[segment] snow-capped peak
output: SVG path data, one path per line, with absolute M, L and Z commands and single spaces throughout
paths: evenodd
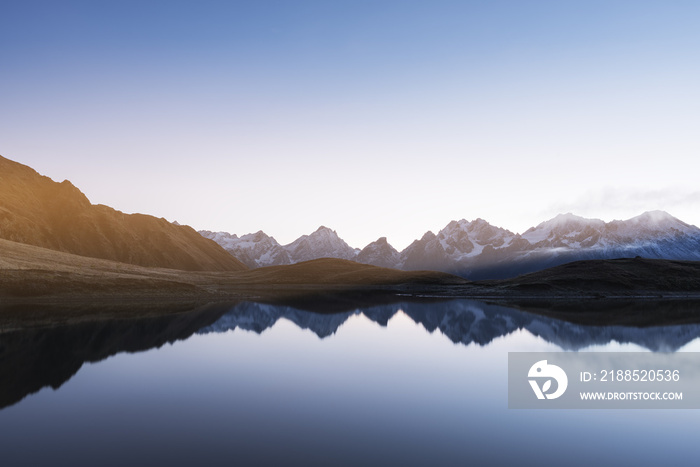
M 291 264 L 291 260 L 288 254 L 277 241 L 260 230 L 260 231 L 244 235 L 239 238 L 237 235 L 224 232 L 199 231 L 200 234 L 217 242 L 235 257 L 251 268 L 255 268 L 265 266 Z
M 454 261 L 459 261 L 466 258 L 480 254 L 485 246 L 489 245 L 494 248 L 500 248 L 509 244 L 515 235 L 508 230 L 493 226 L 481 218 L 478 218 L 473 221 L 468 221 L 464 219 L 450 222 L 447 226 L 438 233 L 437 239 L 447 254 Z
M 227 248 L 233 241 L 238 240 L 238 236 L 235 234 L 231 234 L 227 232 L 219 231 L 221 232 L 215 232 L 204 230 L 199 231 L 200 235 L 213 240 L 221 245 L 222 247 Z
M 268 241 L 273 243 L 278 244 L 276 240 L 272 237 L 267 235 L 261 230 L 241 236 L 240 239 L 242 240 L 254 242 L 259 242 Z
M 650 227 L 666 227 L 673 226 L 690 227 L 689 225 L 683 222 L 666 212 L 664 211 L 656 210 L 654 211 L 648 211 L 641 214 L 626 221 L 627 224 L 634 225 L 642 225 Z
M 649 211 L 630 219 L 622 221 L 615 220 L 606 225 L 610 237 L 620 240 L 631 241 L 650 241 L 648 240 L 664 237 L 674 237 L 678 235 L 698 235 L 700 231 L 697 227 L 687 224 L 667 213 L 663 211 Z
M 526 233 L 531 231 L 555 228 L 565 226 L 569 226 L 587 224 L 600 224 L 605 222 L 599 219 L 592 219 L 586 218 L 569 213 L 564 214 L 559 214 L 553 218 L 543 222 L 534 227 L 529 229 Z
M 520 236 L 534 246 L 544 242 L 548 246 L 576 246 L 579 242 L 592 239 L 590 237 L 598 237 L 605 224 L 601 219 L 587 219 L 570 213 L 560 214 L 549 220 L 541 223 L 535 227 L 529 229 Z M 571 239 L 575 239 L 572 243 Z
M 341 239 L 335 231 L 325 226 L 321 226 L 315 231 L 309 235 L 304 235 L 288 245 L 283 247 L 290 255 L 294 262 L 304 261 L 326 257 L 345 259 L 353 259 L 359 251 L 348 246 L 346 242 Z
M 370 264 L 383 267 L 395 268 L 399 266 L 400 258 L 399 252 L 389 244 L 386 237 L 380 237 L 379 239 L 369 244 L 359 252 L 355 260 L 361 263 Z

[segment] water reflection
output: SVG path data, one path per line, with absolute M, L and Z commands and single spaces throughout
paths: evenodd
M 666 304 L 667 309 L 658 308 L 650 315 L 685 324 L 659 325 L 643 327 L 617 324 L 594 325 L 571 322 L 572 317 L 585 321 L 619 321 L 620 316 L 649 317 L 649 311 L 633 313 L 629 311 L 643 309 L 629 304 L 616 314 L 602 310 L 588 311 L 587 315 L 567 308 L 557 309 L 540 304 L 528 305 L 535 313 L 516 308 L 470 300 L 407 300 L 389 304 L 384 298 L 380 305 L 356 307 L 357 303 L 344 301 L 344 306 L 326 305 L 332 309 L 347 310 L 324 314 L 299 308 L 307 305 L 314 309 L 325 309 L 322 302 L 298 303 L 294 306 L 245 302 L 231 305 L 205 306 L 189 312 L 149 318 L 102 321 L 40 328 L 18 329 L 0 333 L 0 408 L 15 404 L 26 396 L 48 386 L 58 388 L 75 375 L 84 363 L 99 361 L 117 353 L 142 351 L 187 338 L 195 334 L 219 333 L 239 329 L 261 333 L 272 327 L 282 318 L 324 339 L 334 335 L 351 316 L 362 315 L 383 327 L 398 313 L 403 313 L 430 333 L 439 332 L 457 344 L 485 346 L 499 338 L 523 330 L 563 349 L 575 351 L 612 342 L 634 344 L 655 352 L 675 351 L 700 336 L 700 324 L 688 323 L 695 315 L 696 305 Z M 559 320 L 550 315 L 567 315 L 570 321 Z
M 519 304 L 517 308 L 466 300 L 457 301 L 386 299 L 371 304 L 343 298 L 328 305 L 321 301 L 280 304 L 241 303 L 149 318 L 134 312 L 126 319 L 10 331 L 0 322 L 0 447 L 2 465 L 234 465 L 543 465 L 560 458 L 568 465 L 696 465 L 698 446 L 677 433 L 692 432 L 698 421 L 698 411 L 519 411 L 507 409 L 507 351 L 581 349 L 591 345 L 604 345 L 603 351 L 617 348 L 610 341 L 632 342 L 652 350 L 674 350 L 699 336 L 698 324 L 692 322 L 694 308 L 678 304 L 642 314 L 631 305 L 614 311 L 562 309 L 563 304 Z M 654 320 L 655 326 L 631 326 L 641 318 Z M 579 321 L 556 319 L 551 315 L 570 313 Z M 62 388 L 24 397 L 46 386 Z M 325 310 L 337 311 L 323 315 L 310 310 Z
M 121 352 L 137 352 L 160 347 L 164 344 L 187 338 L 203 327 L 210 325 L 231 307 L 206 306 L 187 312 L 148 318 L 88 322 L 66 325 L 13 330 L 0 333 L 0 408 L 14 404 L 28 395 L 48 386 L 57 389 L 77 373 L 85 362 L 96 362 Z
M 580 350 L 590 346 L 607 344 L 611 342 L 635 344 L 643 348 L 656 352 L 673 352 L 700 336 L 700 324 L 683 324 L 640 327 L 625 325 L 582 325 L 500 305 L 489 304 L 472 300 L 451 300 L 422 302 L 409 301 L 360 309 L 327 315 L 302 310 L 293 307 L 246 302 L 236 306 L 214 323 L 197 331 L 202 334 L 240 329 L 261 333 L 283 318 L 292 322 L 302 329 L 309 329 L 322 339 L 336 333 L 339 327 L 352 315 L 361 314 L 383 327 L 397 313 L 402 312 L 431 333 L 437 330 L 455 343 L 484 346 L 496 339 L 522 329 L 565 350 Z M 658 310 L 658 314 L 664 314 L 664 310 Z

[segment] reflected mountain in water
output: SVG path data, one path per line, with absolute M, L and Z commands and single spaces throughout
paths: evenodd
M 204 326 L 209 326 L 231 307 L 205 306 L 188 312 L 136 319 L 107 320 L 48 327 L 22 329 L 0 332 L 0 408 L 16 403 L 28 395 L 48 386 L 57 389 L 75 375 L 86 362 L 96 362 L 122 352 L 138 352 L 160 347 L 164 344 L 186 339 Z
M 370 307 L 353 311 L 327 315 L 301 310 L 293 307 L 246 302 L 237 305 L 216 322 L 197 331 L 201 334 L 239 329 L 261 333 L 283 318 L 292 322 L 302 329 L 309 329 L 322 339 L 332 335 L 351 315 L 360 314 L 384 327 L 395 314 L 402 312 L 431 333 L 437 330 L 455 343 L 485 346 L 497 338 L 508 335 L 519 330 L 524 330 L 566 350 L 579 350 L 596 345 L 603 345 L 613 342 L 634 344 L 655 352 L 673 352 L 700 336 L 700 324 L 684 324 L 660 326 L 636 327 L 624 325 L 582 325 L 508 307 L 471 300 L 452 300 L 439 302 L 406 302 Z M 660 308 L 659 314 L 669 315 Z
M 289 320 L 302 329 L 308 329 L 321 338 L 332 336 L 351 316 L 361 314 L 381 326 L 387 326 L 388 321 L 398 313 L 403 313 L 432 333 L 437 330 L 455 343 L 484 346 L 500 337 L 524 330 L 566 350 L 578 350 L 594 345 L 603 345 L 611 342 L 632 343 L 656 352 L 675 351 L 700 336 L 697 303 L 685 304 L 677 302 L 616 304 L 617 313 L 604 308 L 586 311 L 561 309 L 562 305 L 532 307 L 537 313 L 471 300 L 456 300 L 416 299 L 391 303 L 402 298 L 374 297 L 372 306 L 365 300 L 361 306 L 346 297 L 332 301 L 296 301 L 293 306 L 247 302 L 230 305 L 204 306 L 188 312 L 180 312 L 151 317 L 86 322 L 50 327 L 16 329 L 0 328 L 0 408 L 15 404 L 28 395 L 48 386 L 57 389 L 78 372 L 84 363 L 99 361 L 118 353 L 143 351 L 188 338 L 194 334 L 218 333 L 238 329 L 260 333 L 272 327 L 281 319 Z M 620 321 L 628 323 L 637 315 L 661 317 L 661 322 L 678 324 L 639 327 L 617 324 L 596 325 L 575 323 L 575 318 L 590 322 L 603 323 Z M 301 309 L 308 306 L 315 310 L 346 310 L 327 314 Z M 551 314 L 567 317 L 568 321 L 553 318 Z M 100 310 L 92 310 L 91 316 L 98 316 Z M 40 310 L 47 315 L 52 310 Z

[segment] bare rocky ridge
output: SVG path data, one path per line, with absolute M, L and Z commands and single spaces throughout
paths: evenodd
M 273 238 L 260 231 L 253 233 L 244 235 L 240 237 L 223 232 L 199 231 L 201 235 L 216 242 L 244 264 L 250 268 L 278 265 L 292 264 L 293 262 L 288 251 Z
M 39 174 L 31 168 L 9 160 L 0 156 L 0 238 L 89 257 L 107 259 L 136 265 L 198 271 L 236 271 L 248 268 L 213 241 L 204 238 L 190 227 L 172 224 L 164 219 L 142 214 L 126 214 L 103 205 L 92 205 L 86 196 L 67 180 L 59 183 Z
M 361 250 L 356 256 L 355 261 L 365 264 L 369 264 L 383 267 L 394 268 L 400 263 L 400 255 L 398 251 L 389 244 L 386 237 L 382 237 L 376 241 L 371 243 Z

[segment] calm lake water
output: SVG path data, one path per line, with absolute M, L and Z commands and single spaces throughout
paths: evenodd
M 0 461 L 3 466 L 34 465 L 511 465 L 697 465 L 700 449 L 695 434 L 700 423 L 700 410 L 515 410 L 507 408 L 507 353 L 515 351 L 700 351 L 700 324 L 636 328 L 621 326 L 582 326 L 505 307 L 464 300 L 440 302 L 397 303 L 332 314 L 320 314 L 289 307 L 244 302 L 226 309 L 208 307 L 187 315 L 126 322 L 97 323 L 0 334 Z

